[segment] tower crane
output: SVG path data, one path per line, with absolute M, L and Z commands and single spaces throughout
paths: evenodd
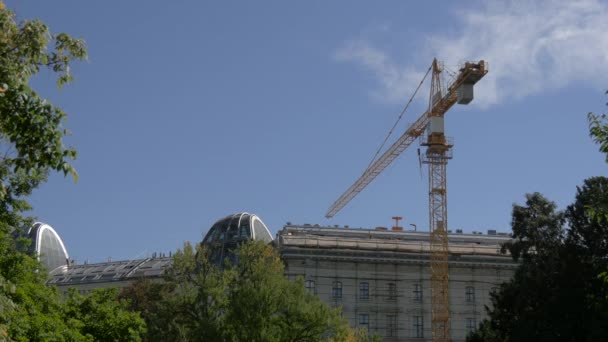
M 473 86 L 488 73 L 487 63 L 482 60 L 478 62 L 465 62 L 452 82 L 444 91 L 441 85 L 441 74 L 444 68 L 434 59 L 431 66 L 432 75 L 428 109 L 377 159 L 370 164 L 359 179 L 336 200 L 327 211 L 326 218 L 331 218 L 347 204 L 369 184 L 409 146 L 426 132 L 426 140 L 421 144 L 427 148 L 422 161 L 428 165 L 429 201 L 430 259 L 431 272 L 432 340 L 446 342 L 450 340 L 450 323 L 448 265 L 447 202 L 446 169 L 448 160 L 452 158 L 451 149 L 454 145 L 444 134 L 444 116 L 455 103 L 468 104 L 473 98 Z

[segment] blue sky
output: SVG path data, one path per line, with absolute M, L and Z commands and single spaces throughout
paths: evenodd
M 187 1 L 107 2 L 6 0 L 6 4 L 21 18 L 40 18 L 55 32 L 66 32 L 86 40 L 90 59 L 73 67 L 76 82 L 58 92 L 50 75 L 42 74 L 33 84 L 40 93 L 70 114 L 65 126 L 74 132 L 66 141 L 80 152 L 75 166 L 81 177 L 77 184 L 56 174 L 33 195 L 34 214 L 57 229 L 72 256 L 80 262 L 142 257 L 157 251 L 175 250 L 185 241 L 198 241 L 216 219 L 242 210 L 258 214 L 274 233 L 287 222 L 349 225 L 353 227 L 391 226 L 391 216 L 399 215 L 423 229 L 428 226 L 426 170 L 422 178 L 414 145 L 332 220 L 323 218 L 328 206 L 360 176 L 435 55 L 453 70 L 463 60 L 487 59 L 491 71 L 476 87 L 476 99 L 468 106 L 455 106 L 446 116 L 446 134 L 455 138 L 454 158 L 448 166 L 448 208 L 450 229 L 510 231 L 511 204 L 523 202 L 525 193 L 539 191 L 563 208 L 572 201 L 577 187 L 587 177 L 606 174 L 607 165 L 588 136 L 586 113 L 605 111 L 608 65 L 608 4 L 598 1 L 504 2 L 488 5 L 481 2 L 255 1 Z M 422 97 L 416 101 L 399 125 L 398 135 L 423 112 L 428 84 Z

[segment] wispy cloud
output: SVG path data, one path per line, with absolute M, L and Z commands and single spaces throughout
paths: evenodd
M 365 68 L 371 71 L 381 84 L 381 89 L 372 91 L 373 96 L 388 102 L 403 102 L 404 94 L 410 94 L 413 90 L 412 86 L 416 86 L 423 77 L 426 70 L 417 69 L 413 66 L 402 66 L 398 65 L 384 52 L 372 46 L 366 40 L 351 40 L 345 44 L 334 54 L 334 58 L 339 61 L 348 61 L 360 64 Z
M 412 58 L 418 62 L 421 54 L 430 60 L 434 55 L 451 65 L 466 60 L 486 59 L 490 64 L 490 72 L 483 81 L 483 86 L 477 87 L 476 103 L 485 106 L 538 93 L 546 89 L 560 88 L 577 81 L 588 82 L 600 87 L 606 87 L 608 71 L 608 3 L 596 0 L 581 0 L 577 1 L 510 1 L 476 6 L 472 9 L 455 12 L 456 19 L 462 24 L 459 30 L 451 33 L 428 35 L 422 52 Z M 374 94 L 389 102 L 400 102 L 411 93 L 425 71 L 425 65 L 405 65 L 397 63 L 384 51 L 375 47 L 367 39 L 347 41 L 335 54 L 336 60 L 354 62 L 371 71 L 379 81 L 381 88 L 374 90 Z

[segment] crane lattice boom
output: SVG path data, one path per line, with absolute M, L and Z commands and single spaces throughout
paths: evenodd
M 369 167 L 363 172 L 362 176 L 337 199 L 330 207 L 325 216 L 327 218 L 331 218 L 337 213 L 368 185 L 409 146 L 417 138 L 422 135 L 429 122 L 429 111 L 426 111 L 403 133 L 401 137 L 397 140 Z M 474 84 L 487 73 L 486 64 L 483 60 L 478 63 L 466 63 L 463 67 L 453 83 L 448 87 L 445 95 L 433 105 L 431 111 L 443 115 L 455 104 L 458 98 L 458 88 L 463 84 Z
M 429 213 L 431 284 L 431 309 L 432 321 L 431 326 L 433 342 L 448 342 L 450 338 L 449 277 L 447 219 L 447 174 L 446 169 L 448 160 L 452 157 L 451 151 L 452 143 L 445 137 L 443 117 L 446 113 L 455 103 L 468 104 L 473 98 L 473 85 L 487 73 L 487 67 L 483 60 L 477 63 L 465 63 L 455 80 L 447 89 L 445 95 L 442 94 L 441 79 L 440 75 L 442 70 L 435 59 L 432 65 L 432 78 L 428 110 L 420 116 L 384 154 L 367 168 L 361 177 L 331 206 L 326 215 L 327 219 L 332 217 L 360 192 L 417 138 L 427 131 L 427 138 L 423 144 L 426 148 L 424 163 L 429 165 Z

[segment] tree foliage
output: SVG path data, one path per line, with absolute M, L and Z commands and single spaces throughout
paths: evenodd
M 65 146 L 62 139 L 69 132 L 62 126 L 67 114 L 43 98 L 29 86 L 30 79 L 43 69 L 57 75 L 57 85 L 61 86 L 71 81 L 70 66 L 72 61 L 85 59 L 87 55 L 83 40 L 73 38 L 64 32 L 53 36 L 45 24 L 38 20 L 26 20 L 16 24 L 14 13 L 6 9 L 0 9 L 0 144 L 2 155 L 0 159 L 0 221 L 5 232 L 11 228 L 18 227 L 23 223 L 19 213 L 31 209 L 25 199 L 41 182 L 45 181 L 50 171 L 58 171 L 72 175 L 76 180 L 77 174 L 68 161 L 76 157 L 75 149 Z M 50 43 L 53 47 L 49 52 L 48 48 Z
M 599 145 L 600 152 L 606 155 L 606 162 L 608 162 L 608 118 L 606 114 L 597 114 L 590 112 L 588 114 L 588 120 L 591 139 Z M 608 91 L 605 92 L 608 94 Z
M 476 333 L 469 337 L 468 341 L 596 341 L 608 336 L 608 311 L 596 305 L 604 290 L 602 280 L 597 276 L 607 265 L 606 254 L 596 247 L 595 243 L 589 244 L 585 237 L 598 236 L 607 226 L 600 226 L 596 220 L 584 221 L 579 215 L 588 215 L 586 210 L 579 212 L 575 209 L 589 205 L 589 198 L 602 197 L 608 200 L 608 178 L 595 177 L 585 181 L 584 185 L 578 189 L 575 202 L 564 211 L 557 211 L 555 204 L 539 194 L 528 195 L 525 206 L 513 205 L 513 223 L 514 240 L 504 246 L 520 264 L 511 281 L 502 284 L 499 291 L 491 295 L 492 308 L 488 310 L 489 320 L 484 322 Z
M 78 332 L 83 336 L 83 340 L 106 342 L 119 341 L 141 341 L 141 336 L 146 332 L 145 323 L 138 313 L 128 310 L 128 304 L 123 300 L 117 300 L 118 289 L 97 289 L 87 296 L 82 296 L 72 289 L 69 294 L 63 306 L 63 319 L 71 326 L 77 328 Z
M 69 329 L 60 319 L 59 304 L 53 291 L 44 286 L 46 273 L 35 259 L 19 251 L 12 233 L 31 224 L 32 220 L 22 214 L 31 208 L 26 199 L 37 186 L 46 179 L 49 172 L 53 170 L 77 175 L 68 162 L 76 156 L 76 151 L 63 145 L 63 138 L 67 131 L 61 126 L 66 114 L 62 110 L 41 98 L 29 85 L 30 79 L 44 67 L 58 75 L 58 84 L 62 85 L 72 80 L 68 69 L 72 60 L 86 58 L 84 43 L 64 33 L 53 36 L 40 20 L 16 22 L 14 14 L 0 3 L 0 73 L 0 275 L 2 282 L 0 289 L 0 302 L 3 308 L 0 318 L 0 335 L 6 339 L 23 340 L 62 340 L 61 335 L 70 336 Z M 47 49 L 49 42 L 55 46 L 51 51 Z
M 243 243 L 235 252 L 238 263 L 220 268 L 210 262 L 206 247 L 187 245 L 174 256 L 174 264 L 167 273 L 167 280 L 163 283 L 136 283 L 123 291 L 123 296 L 130 298 L 136 309 L 141 311 L 148 324 L 149 332 L 146 338 L 151 341 L 358 341 L 367 338 L 362 332 L 351 329 L 346 321 L 341 318 L 340 309 L 328 307 L 315 295 L 307 292 L 301 279 L 291 282 L 284 275 L 284 265 L 273 248 L 260 242 Z
M 555 204 L 537 193 L 528 195 L 525 206 L 514 205 L 512 217 L 513 240 L 503 246 L 503 251 L 509 251 L 514 260 L 520 263 L 512 279 L 491 295 L 492 308 L 486 308 L 490 318 L 483 321 L 478 330 L 468 336 L 467 341 L 608 341 L 608 177 L 593 177 L 584 181 L 583 185 L 577 188 L 575 201 L 563 211 L 558 211 Z M 608 163 L 608 120 L 605 114 L 597 115 L 589 112 L 588 117 L 591 138 L 600 145 L 600 152 L 604 153 Z
M 14 15 L 0 0 L 0 341 L 81 341 L 104 340 L 104 336 L 114 336 L 114 340 L 121 340 L 141 334 L 142 322 L 137 315 L 126 311 L 110 292 L 100 292 L 85 300 L 72 293 L 67 302 L 62 302 L 55 289 L 45 285 L 47 272 L 34 256 L 24 253 L 19 247 L 24 241 L 15 239 L 16 233 L 32 225 L 33 219 L 24 214 L 32 208 L 26 200 L 33 190 L 46 180 L 50 171 L 57 171 L 77 178 L 77 173 L 69 162 L 76 157 L 76 150 L 64 145 L 63 139 L 69 133 L 63 126 L 67 113 L 41 97 L 29 84 L 33 76 L 43 71 L 56 76 L 58 87 L 63 86 L 72 80 L 70 68 L 72 61 L 85 59 L 87 55 L 83 40 L 73 38 L 66 33 L 52 34 L 44 23 L 38 20 L 25 20 L 17 23 Z M 108 335 L 108 331 L 115 329 L 124 335 Z

